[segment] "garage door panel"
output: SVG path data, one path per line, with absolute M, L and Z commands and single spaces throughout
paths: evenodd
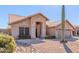
M 70 38 L 71 36 L 71 35 L 70 31 L 65 31 L 65 38 Z
M 70 38 L 71 36 L 71 32 L 69 30 L 65 30 L 65 34 L 64 32 L 65 38 Z M 62 34 L 61 30 L 58 30 L 58 38 L 61 38 Z

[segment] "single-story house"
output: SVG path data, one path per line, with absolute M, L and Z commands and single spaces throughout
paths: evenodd
M 0 31 L 0 33 L 9 34 L 10 34 L 10 32 L 9 28 L 2 28 L 1 26 Z
M 10 14 L 9 17 L 9 24 L 11 32 L 11 35 L 15 37 L 16 38 L 17 38 L 21 35 L 23 35 L 28 36 L 28 35 L 32 38 L 42 37 L 49 36 L 56 36 L 56 38 L 61 38 L 62 34 L 61 36 L 61 21 L 54 22 L 50 22 L 48 18 L 46 16 L 41 13 L 39 13 L 29 16 L 21 16 L 13 14 Z M 69 38 L 73 36 L 73 32 L 75 28 L 68 20 L 65 20 L 65 38 Z
M 11 28 L 11 32 L 12 36 L 15 36 L 13 37 L 18 38 L 18 36 L 22 35 L 26 36 L 30 35 L 28 36 L 31 36 L 31 38 L 44 37 L 46 36 L 46 21 L 48 20 L 47 17 L 46 17 L 42 14 L 41 13 L 37 13 L 37 14 L 26 17 L 24 16 L 12 15 L 14 14 L 10 15 L 9 16 L 9 25 Z
M 76 28 L 75 29 L 73 33 L 75 35 L 73 36 L 79 37 L 79 25 L 78 25 L 74 27 Z

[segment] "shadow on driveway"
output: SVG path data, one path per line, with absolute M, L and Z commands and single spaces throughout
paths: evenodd
M 65 44 L 67 43 L 63 43 L 64 48 L 67 53 L 73 53 L 71 49 Z

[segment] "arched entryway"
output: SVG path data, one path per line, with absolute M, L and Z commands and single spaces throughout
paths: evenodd
M 42 24 L 41 22 L 36 22 L 36 38 L 40 38 L 41 36 L 41 30 L 42 26 L 41 28 Z

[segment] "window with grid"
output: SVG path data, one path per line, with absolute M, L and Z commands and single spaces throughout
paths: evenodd
M 29 28 L 27 27 L 19 27 L 19 35 L 29 35 Z

